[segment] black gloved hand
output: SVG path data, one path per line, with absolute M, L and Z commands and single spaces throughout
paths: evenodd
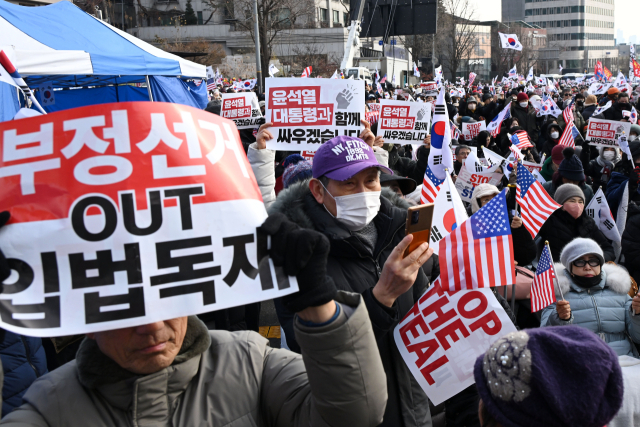
M 299 292 L 282 298 L 283 305 L 290 311 L 295 313 L 310 307 L 320 306 L 333 300 L 337 291 L 333 280 L 327 276 L 326 267 L 330 245 L 328 239 L 320 233 L 312 230 L 301 228 L 287 219 L 283 214 L 278 213 L 269 216 L 260 229 L 271 236 L 271 248 L 269 252 L 275 266 L 282 266 L 285 274 L 294 276 L 298 279 Z
M 2 251 L 0 250 L 0 293 L 2 290 L 2 285 L 1 283 L 5 280 L 10 276 L 11 270 L 7 261 Z M 10 218 L 10 214 L 7 210 L 0 213 L 0 228 L 6 224 Z

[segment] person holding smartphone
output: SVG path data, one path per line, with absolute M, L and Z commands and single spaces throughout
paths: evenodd
M 413 236 L 405 236 L 407 210 L 395 207 L 388 199 L 381 195 L 380 173 L 392 174 L 391 170 L 379 164 L 373 152 L 374 137 L 367 122 L 361 137 L 338 136 L 324 143 L 316 152 L 313 162 L 311 179 L 293 185 L 281 192 L 269 210 L 269 214 L 282 213 L 301 228 L 319 231 L 327 237 L 330 243 L 327 271 L 338 289 L 361 294 L 368 311 L 387 378 L 388 401 L 381 427 L 431 427 L 431 418 L 427 396 L 418 385 L 399 352 L 393 338 L 393 330 L 430 284 L 422 268 L 423 264 L 432 257 L 433 250 L 424 243 L 404 257 L 405 250 L 413 240 Z M 297 346 L 292 326 L 293 315 L 276 300 L 276 308 L 289 348 L 295 351 Z M 291 247 L 284 257 L 294 256 L 298 248 Z

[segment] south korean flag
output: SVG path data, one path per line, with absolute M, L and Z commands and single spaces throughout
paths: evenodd
M 621 242 L 621 236 L 612 215 L 604 194 L 600 187 L 586 208 L 587 215 L 594 219 L 600 230 L 607 238 L 614 242 Z
M 440 190 L 434 202 L 434 211 L 430 236 L 430 247 L 434 249 L 434 253 L 439 254 L 439 241 L 448 235 L 460 225 L 469 218 L 463 204 L 462 200 L 449 175 L 447 175 L 445 180 L 441 185 Z

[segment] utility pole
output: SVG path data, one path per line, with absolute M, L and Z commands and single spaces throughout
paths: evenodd
M 258 92 L 262 94 L 262 74 L 260 52 L 259 25 L 258 22 L 258 0 L 254 0 L 254 33 L 256 57 L 256 72 L 258 88 Z
M 122 13 L 122 31 L 125 31 L 124 14 L 124 0 L 122 0 L 121 15 Z

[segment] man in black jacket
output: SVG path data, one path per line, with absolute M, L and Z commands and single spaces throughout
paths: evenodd
M 396 208 L 385 197 L 381 197 L 379 175 L 381 170 L 389 171 L 376 161 L 372 148 L 374 136 L 366 130 L 361 139 L 343 136 L 337 137 L 323 144 L 315 154 L 313 165 L 313 179 L 295 184 L 280 193 L 276 201 L 270 208 L 270 214 L 277 212 L 283 213 L 292 221 L 302 227 L 316 230 L 324 234 L 331 242 L 327 271 L 339 290 L 361 293 L 371 320 L 387 378 L 388 400 L 382 427 L 429 427 L 431 423 L 428 400 L 404 362 L 394 342 L 393 330 L 428 286 L 428 280 L 421 266 L 431 257 L 432 251 L 424 243 L 403 259 L 403 253 L 412 238 L 404 233 L 407 211 Z M 296 339 L 290 331 L 291 315 L 278 303 L 276 309 L 288 343 Z
M 530 105 L 528 95 L 521 91 L 517 96 L 517 102 L 512 103 L 511 112 L 511 116 L 518 121 L 520 127 L 528 133 L 530 139 L 534 145 L 536 145 L 539 137 L 539 130 L 537 120 L 537 114 L 534 107 Z

